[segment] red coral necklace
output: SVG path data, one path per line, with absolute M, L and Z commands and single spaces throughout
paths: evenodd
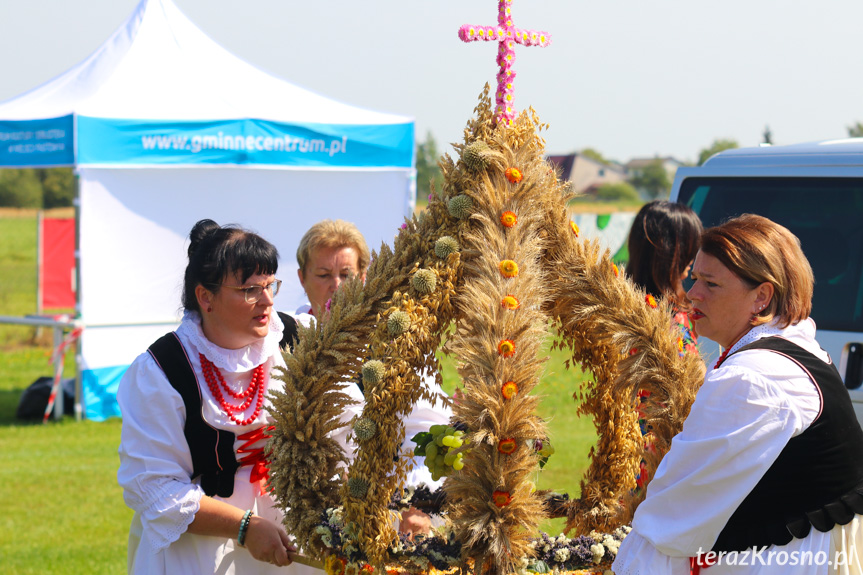
M 248 425 L 257 419 L 262 409 L 264 398 L 264 365 L 262 364 L 254 368 L 249 386 L 243 392 L 236 392 L 230 389 L 218 368 L 203 355 L 199 354 L 201 364 L 204 377 L 212 394 L 232 421 L 241 426 Z M 243 413 L 252 403 L 257 395 L 255 410 L 251 416 L 242 420 L 234 414 Z M 243 400 L 239 406 L 230 404 L 226 399 L 223 390 L 230 396 L 236 399 Z
M 719 357 L 714 366 L 714 369 L 718 369 L 719 367 L 723 362 L 727 356 L 731 348 L 729 347 L 724 350 Z

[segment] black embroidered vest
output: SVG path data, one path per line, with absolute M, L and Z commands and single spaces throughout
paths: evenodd
M 163 371 L 174 389 L 181 395 L 186 409 L 186 421 L 184 427 L 184 433 L 192 459 L 193 465 L 192 479 L 201 476 L 201 486 L 205 494 L 210 496 L 216 495 L 227 498 L 233 494 L 235 473 L 239 466 L 234 451 L 235 434 L 229 431 L 216 429 L 205 422 L 202 416 L 202 401 L 198 381 L 185 350 L 173 331 L 160 338 L 149 347 L 148 351 Z M 289 348 L 292 352 L 297 336 L 297 328 L 295 320 L 289 315 L 278 312 L 284 326 L 283 338 L 280 343 L 281 349 Z
M 794 538 L 805 538 L 813 527 L 822 532 L 827 532 L 835 526 L 848 524 L 856 514 L 863 514 L 863 432 L 856 418 L 849 395 L 834 365 L 826 363 L 799 346 L 781 337 L 767 337 L 742 347 L 738 352 L 751 349 L 764 349 L 788 357 L 806 371 L 817 387 L 822 400 L 822 410 L 813 423 L 801 434 L 791 439 L 773 464 L 732 515 L 713 547 L 713 551 L 742 551 L 748 548 L 787 544 Z

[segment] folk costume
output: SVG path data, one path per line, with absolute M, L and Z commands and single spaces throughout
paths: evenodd
M 691 570 L 706 575 L 747 574 L 770 575 L 795 575 L 860 574 L 863 548 L 863 435 L 840 377 L 815 340 L 815 323 L 810 319 L 786 328 L 777 328 L 775 322 L 753 328 L 731 347 L 708 373 L 682 429 L 647 488 L 647 497 L 634 514 L 633 529 L 621 546 L 612 570 L 618 575 L 688 575 L 691 571 L 690 559 L 700 553 L 723 552 L 719 562 L 705 568 L 695 564 Z
M 230 539 L 186 533 L 205 494 L 281 524 L 282 514 L 264 488 L 267 472 L 263 451 L 271 418 L 266 409 L 268 391 L 282 384 L 269 376 L 273 367 L 285 365 L 278 348 L 284 325 L 274 312 L 267 337 L 241 349 L 231 350 L 218 347 L 204 336 L 198 312 L 187 312 L 177 330 L 159 342 L 178 341 L 197 382 L 198 397 L 185 398 L 200 405 L 200 413 L 187 414 L 186 401 L 166 376 L 167 366 L 161 366 L 154 351 L 143 353 L 132 363 L 119 385 L 118 400 L 123 417 L 118 480 L 123 489 L 125 502 L 135 512 L 130 531 L 128 557 L 128 573 L 153 575 L 181 573 L 188 574 L 278 573 L 295 575 L 321 572 L 301 565 L 279 567 L 255 560 L 234 538 Z M 212 440 L 189 434 L 186 423 L 210 432 L 219 446 L 214 458 Z M 190 451 L 190 445 L 198 445 L 195 458 Z M 339 439 L 344 445 L 346 430 Z M 217 461 L 215 470 L 209 460 Z

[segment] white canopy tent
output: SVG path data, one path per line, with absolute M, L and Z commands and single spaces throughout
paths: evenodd
M 87 60 L 38 88 L 0 104 L 0 167 L 75 165 L 79 174 L 78 233 L 78 311 L 83 327 L 79 367 L 86 417 L 96 420 L 119 414 L 115 399 L 116 386 L 129 363 L 178 319 L 188 231 L 198 219 L 208 218 L 253 229 L 274 243 L 281 253 L 279 277 L 286 281 L 275 307 L 289 312 L 305 300 L 296 275 L 295 251 L 302 233 L 313 223 L 324 218 L 341 218 L 355 222 L 373 247 L 391 240 L 404 217 L 412 213 L 415 198 L 414 131 L 412 119 L 360 109 L 324 98 L 266 74 L 228 53 L 192 24 L 170 0 L 143 0 L 128 20 Z

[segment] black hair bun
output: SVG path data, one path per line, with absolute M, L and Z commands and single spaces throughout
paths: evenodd
M 188 254 L 190 258 L 197 250 L 201 242 L 213 233 L 222 228 L 212 219 L 202 219 L 194 225 L 190 233 L 190 244 L 188 250 Z

